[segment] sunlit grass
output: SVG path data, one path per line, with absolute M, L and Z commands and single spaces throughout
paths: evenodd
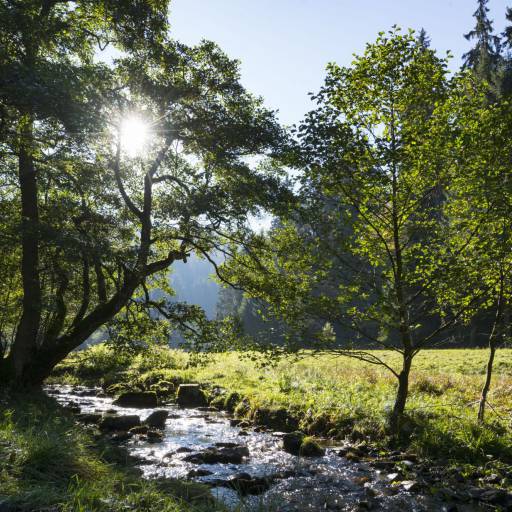
M 124 386 L 138 386 L 143 388 L 161 381 L 195 381 L 214 386 L 220 386 L 247 399 L 250 405 L 248 414 L 259 408 L 285 408 L 300 419 L 302 428 L 306 430 L 320 417 L 326 426 L 322 434 L 340 439 L 346 436 L 387 444 L 386 429 L 388 414 L 393 404 L 396 380 L 386 369 L 345 357 L 334 357 L 328 354 L 313 354 L 305 352 L 300 359 L 285 358 L 270 365 L 260 365 L 236 352 L 208 356 L 203 365 L 195 365 L 188 355 L 178 350 L 155 349 L 130 361 L 100 346 L 72 356 L 59 367 L 57 374 L 60 380 L 83 381 L 92 376 L 95 383 L 122 381 Z M 512 349 L 502 349 L 497 354 L 486 423 L 483 427 L 476 422 L 477 405 L 484 377 L 487 351 L 475 349 L 425 350 L 414 360 L 407 411 L 408 422 L 402 444 L 422 455 L 468 462 L 487 461 L 491 458 L 510 462 L 512 455 L 511 416 L 512 410 Z M 398 368 L 399 360 L 396 354 L 380 352 L 379 356 Z

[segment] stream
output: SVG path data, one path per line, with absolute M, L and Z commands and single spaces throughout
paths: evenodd
M 113 439 L 127 447 L 128 453 L 137 459 L 137 464 L 145 478 L 168 477 L 193 480 L 210 485 L 214 496 L 232 509 L 239 507 L 245 511 L 301 512 L 306 511 L 355 511 L 372 510 L 394 512 L 420 512 L 424 511 L 467 512 L 498 509 L 473 501 L 452 500 L 430 495 L 421 484 L 421 477 L 415 480 L 414 462 L 405 460 L 399 467 L 411 469 L 401 476 L 393 465 L 378 464 L 363 460 L 347 460 L 342 445 L 328 447 L 324 456 L 312 458 L 294 456 L 282 450 L 282 432 L 258 432 L 238 427 L 228 414 L 207 408 L 191 409 L 180 408 L 173 404 L 157 407 L 168 411 L 164 429 L 154 438 L 136 435 L 129 437 L 112 434 Z M 138 415 L 143 422 L 155 409 L 130 408 L 113 405 L 113 399 L 102 394 L 100 389 L 64 386 L 48 386 L 45 391 L 61 404 L 80 414 Z M 205 460 L 204 452 L 229 455 L 241 456 L 241 461 L 227 460 L 220 462 Z

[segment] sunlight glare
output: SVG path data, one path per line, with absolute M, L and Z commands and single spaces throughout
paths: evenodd
M 130 157 L 133 158 L 141 155 L 148 145 L 150 133 L 150 128 L 147 122 L 139 116 L 130 116 L 122 120 L 120 130 L 121 143 L 122 151 Z

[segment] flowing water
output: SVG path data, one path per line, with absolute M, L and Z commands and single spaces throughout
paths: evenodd
M 172 404 L 157 408 L 169 410 L 161 442 L 153 443 L 135 436 L 125 442 L 128 452 L 138 460 L 143 476 L 147 478 L 164 477 L 191 479 L 209 484 L 212 488 L 212 493 L 231 508 L 242 507 L 244 511 L 257 511 L 268 510 L 278 512 L 326 511 L 352 511 L 373 510 L 393 512 L 423 511 L 470 512 L 487 509 L 469 503 L 453 504 L 420 492 L 407 492 L 399 485 L 391 483 L 392 471 L 379 471 L 365 462 L 350 461 L 340 455 L 335 447 L 327 448 L 325 457 L 307 458 L 290 455 L 281 449 L 281 433 L 246 431 L 231 425 L 229 416 L 222 412 L 179 408 Z M 136 409 L 114 406 L 110 397 L 94 396 L 99 390 L 59 386 L 47 388 L 47 392 L 63 405 L 72 405 L 82 413 L 109 413 L 121 415 L 138 414 L 142 421 L 155 409 Z M 199 453 L 219 443 L 223 446 L 241 445 L 248 447 L 249 455 L 239 464 L 226 463 L 200 464 L 184 460 L 192 454 Z M 241 473 L 249 474 L 253 478 L 268 482 L 265 487 L 255 491 L 258 495 L 241 496 L 228 482 Z

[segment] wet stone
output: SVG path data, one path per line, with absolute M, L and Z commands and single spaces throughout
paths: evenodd
M 355 453 L 351 451 L 349 451 L 343 456 L 349 461 L 355 462 L 359 462 L 361 459 L 361 457 Z
M 92 388 L 88 389 L 87 388 L 85 389 L 81 389 L 75 392 L 77 393 L 74 393 L 78 396 L 89 397 L 97 396 L 99 389 Z
M 70 403 L 66 405 L 65 404 L 64 408 L 73 413 L 76 414 L 80 413 L 81 409 L 81 407 L 72 403 Z
M 481 479 L 484 482 L 488 484 L 496 484 L 500 483 L 501 479 L 501 477 L 497 474 L 490 474 L 492 475 L 488 475 Z
M 292 432 L 298 428 L 298 422 L 296 418 L 292 417 L 287 409 L 283 408 L 274 409 L 260 408 L 254 412 L 253 420 L 256 425 L 267 427 L 274 430 L 278 430 L 286 432 Z
M 395 466 L 395 462 L 391 461 L 383 460 L 376 460 L 370 462 L 370 465 L 376 469 L 389 470 L 393 469 Z
M 85 424 L 97 424 L 101 422 L 103 414 L 99 413 L 84 413 L 82 414 L 78 414 L 77 417 L 78 421 L 79 421 Z
M 179 406 L 182 407 L 188 407 L 192 408 L 197 407 L 207 407 L 207 401 L 206 396 L 198 384 L 183 384 L 179 386 L 176 399 Z
M 159 431 L 155 430 L 149 430 L 146 434 L 146 438 L 149 443 L 159 443 L 163 441 L 163 433 Z
M 169 415 L 168 410 L 156 410 L 149 415 L 144 422 L 147 425 L 152 428 L 163 429 L 165 426 L 166 421 Z
M 231 442 L 217 442 L 213 445 L 216 447 L 221 448 L 235 448 L 241 446 L 237 443 Z
M 131 428 L 129 431 L 132 434 L 136 435 L 145 434 L 148 432 L 149 428 L 147 425 L 142 425 Z
M 323 457 L 325 454 L 325 449 L 319 445 L 315 441 L 307 440 L 302 442 L 299 453 L 301 457 Z
M 408 492 L 416 492 L 420 489 L 420 485 L 417 481 L 411 480 L 405 480 L 400 483 L 401 488 Z
M 270 483 L 266 478 L 254 477 L 247 473 L 240 473 L 234 475 L 226 481 L 226 486 L 234 490 L 242 496 L 251 495 L 256 495 L 261 494 L 270 488 Z
M 136 427 L 141 424 L 139 415 L 134 415 L 114 416 L 108 415 L 103 417 L 103 418 L 99 424 L 100 429 L 105 430 L 116 431 L 127 431 L 134 427 Z
M 122 394 L 115 400 L 114 400 L 113 404 L 121 407 L 140 408 L 152 408 L 157 406 L 157 396 L 155 392 L 127 392 Z
M 190 453 L 194 451 L 191 448 L 187 447 L 179 447 L 176 451 L 175 453 Z
M 507 492 L 503 489 L 492 488 L 490 489 L 484 489 L 480 496 L 480 500 L 489 503 L 498 505 L 500 504 L 504 504 L 509 500 L 509 496 Z
M 203 469 L 192 469 L 194 470 L 190 470 L 187 474 L 187 478 L 189 479 L 202 477 L 209 476 L 213 474 L 211 471 Z
M 185 461 L 197 464 L 241 464 L 245 458 L 249 457 L 249 449 L 245 446 L 236 446 L 238 447 L 220 448 L 211 447 L 201 452 L 190 455 L 184 458 Z
M 122 431 L 121 432 L 117 432 L 111 435 L 110 440 L 113 442 L 119 443 L 124 442 L 129 440 L 132 436 L 133 435 L 128 432 Z
M 299 455 L 301 446 L 304 439 L 304 434 L 300 432 L 295 432 L 291 433 L 288 433 L 282 436 L 282 444 L 284 451 L 285 451 L 293 455 Z

